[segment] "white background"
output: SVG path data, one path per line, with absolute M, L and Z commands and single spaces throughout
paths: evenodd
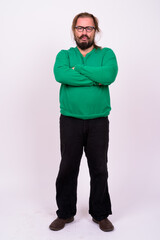
M 76 2 L 72 0 L 64 1 L 44 0 L 0 0 L 0 142 L 0 174 L 1 178 L 0 183 L 0 236 L 2 240 L 37 239 L 82 239 L 144 239 L 159 239 L 160 200 L 159 175 L 160 165 L 159 161 L 160 137 L 160 102 L 159 98 L 160 90 L 160 5 L 159 0 L 107 0 L 91 1 L 82 0 Z M 117 56 L 119 71 L 116 81 L 110 88 L 112 108 L 110 116 L 109 182 L 113 214 L 110 218 L 115 226 L 115 231 L 111 233 L 105 233 L 99 230 L 96 224 L 92 222 L 88 212 L 89 180 L 88 169 L 85 156 L 82 157 L 78 188 L 78 210 L 75 221 L 60 232 L 53 232 L 48 229 L 49 224 L 56 217 L 55 188 L 55 182 L 59 166 L 60 158 L 59 133 L 59 92 L 60 84 L 55 81 L 53 73 L 53 67 L 56 55 L 61 49 L 67 49 L 75 45 L 71 33 L 71 26 L 74 15 L 85 11 L 92 13 L 98 18 L 102 34 L 97 37 L 99 45 L 112 48 Z

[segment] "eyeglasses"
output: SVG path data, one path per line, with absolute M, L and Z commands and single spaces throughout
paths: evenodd
M 88 32 L 92 32 L 94 28 L 95 30 L 95 27 L 91 26 L 84 27 L 82 26 L 76 26 L 75 29 L 79 32 L 83 32 L 84 30 L 84 29 Z

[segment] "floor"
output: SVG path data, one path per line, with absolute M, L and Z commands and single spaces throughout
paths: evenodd
M 136 183 L 130 180 L 134 177 L 130 176 L 132 173 L 130 170 L 130 175 L 118 177 L 118 170 L 115 175 L 110 170 L 110 175 L 109 182 L 113 214 L 109 218 L 116 230 L 107 233 L 100 230 L 98 225 L 92 221 L 91 217 L 88 213 L 89 183 L 89 175 L 86 161 L 82 161 L 78 184 L 78 191 L 77 212 L 74 222 L 67 224 L 63 230 L 56 232 L 50 230 L 49 225 L 56 217 L 55 213 L 57 208 L 55 201 L 55 188 L 54 183 L 57 175 L 51 173 L 48 168 L 45 174 L 45 168 L 41 173 L 39 178 L 28 177 L 24 182 L 24 176 L 18 176 L 18 180 L 14 183 L 13 178 L 10 177 L 10 181 L 7 186 L 7 181 L 1 182 L 0 193 L 0 239 L 5 240 L 62 240 L 66 239 L 71 240 L 79 240 L 84 239 L 101 240 L 105 239 L 110 240 L 160 240 L 160 206 L 159 183 L 153 177 L 151 186 L 147 181 L 144 185 L 142 180 L 146 179 L 144 175 L 137 176 Z M 117 167 L 112 166 L 112 170 Z
M 156 240 L 160 239 L 160 212 L 159 201 L 155 202 L 147 201 L 142 204 L 130 208 L 124 207 L 122 210 L 114 209 L 114 214 L 109 218 L 115 226 L 115 231 L 106 233 L 100 230 L 96 223 L 92 222 L 91 218 L 87 212 L 87 208 L 83 201 L 79 202 L 78 211 L 74 222 L 67 224 L 63 230 L 57 232 L 51 231 L 48 227 L 49 225 L 56 217 L 55 213 L 56 207 L 52 208 L 50 200 L 37 201 L 39 200 L 25 197 L 8 197 L 7 200 L 2 198 L 2 205 L 7 207 L 1 208 L 0 221 L 0 238 L 4 240 L 26 240 L 30 239 L 35 240 L 53 240 L 67 239 L 72 240 L 84 239 L 101 240 L 105 239 L 118 240 Z

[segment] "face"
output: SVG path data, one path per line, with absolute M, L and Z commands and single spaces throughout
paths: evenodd
M 94 29 L 90 32 L 87 32 L 85 28 L 82 32 L 78 32 L 75 28 L 74 34 L 74 38 L 76 42 L 78 47 L 83 50 L 90 48 L 94 43 L 95 34 L 95 30 Z M 81 26 L 85 27 L 87 26 L 91 26 L 95 27 L 93 19 L 89 17 L 84 17 L 86 18 L 79 17 L 77 21 L 76 26 Z

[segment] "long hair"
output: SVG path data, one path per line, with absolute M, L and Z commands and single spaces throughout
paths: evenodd
M 79 17 L 83 18 L 87 17 L 92 18 L 95 26 L 95 32 L 98 33 L 100 32 L 100 29 L 98 24 L 98 20 L 94 15 L 87 12 L 82 12 L 84 13 L 80 13 L 75 16 L 72 23 L 72 29 L 73 35 L 74 35 L 76 23 L 77 23 L 78 18 L 81 18 Z M 96 49 L 101 48 L 100 46 L 96 45 L 95 41 L 94 44 L 94 46 Z

